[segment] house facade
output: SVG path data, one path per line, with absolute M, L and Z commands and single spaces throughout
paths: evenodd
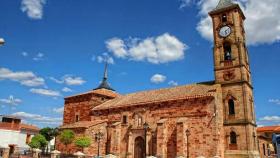
M 35 126 L 21 123 L 21 119 L 13 116 L 0 116 L 0 121 L 1 119 L 0 126 L 0 148 L 1 152 L 0 155 L 3 154 L 3 153 L 5 149 L 9 149 L 9 153 L 11 154 L 16 153 L 22 153 L 30 148 L 28 145 L 30 142 L 33 136 L 39 133 L 39 128 Z

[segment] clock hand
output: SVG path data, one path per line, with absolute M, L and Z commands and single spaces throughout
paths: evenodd
M 229 34 L 230 28 L 226 29 L 225 31 L 226 35 L 228 32 Z

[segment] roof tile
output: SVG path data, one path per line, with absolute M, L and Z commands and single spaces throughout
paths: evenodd
M 217 84 L 210 85 L 202 84 L 194 84 L 192 85 L 187 85 L 169 88 L 154 90 L 138 92 L 116 97 L 117 98 L 108 101 L 98 106 L 93 108 L 94 111 L 99 110 L 124 107 L 151 103 L 162 102 L 172 100 L 184 99 L 193 98 L 197 98 L 209 96 L 213 96 L 216 92 L 216 89 L 221 86 Z

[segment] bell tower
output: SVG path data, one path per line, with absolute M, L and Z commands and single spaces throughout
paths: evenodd
M 256 129 L 256 123 L 253 99 L 253 89 L 251 79 L 251 74 L 250 70 L 248 52 L 246 44 L 246 39 L 244 25 L 245 17 L 239 5 L 234 3 L 230 0 L 220 0 L 216 8 L 209 13 L 213 22 L 214 46 L 214 61 L 215 81 L 217 84 L 221 84 L 223 93 L 223 104 L 224 126 L 225 158 L 253 158 L 258 157 L 258 149 Z

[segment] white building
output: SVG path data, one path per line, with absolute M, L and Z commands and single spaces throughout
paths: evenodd
M 25 150 L 29 149 L 28 143 L 30 143 L 32 137 L 37 134 L 39 133 L 39 128 L 35 126 L 21 123 L 21 119 L 11 116 L 4 116 L 0 115 L 0 148 L 9 148 L 9 152 L 11 153 L 15 153 L 22 152 Z M 1 156 L 1 152 L 0 150 L 0 154 Z

